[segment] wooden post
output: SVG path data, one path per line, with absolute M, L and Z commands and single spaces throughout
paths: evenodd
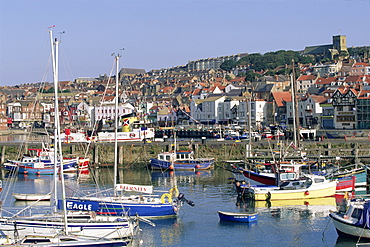
M 26 142 L 24 145 L 24 149 L 22 153 L 27 154 L 28 154 L 28 145 Z
M 118 149 L 118 155 L 117 153 L 118 157 L 117 159 L 118 161 L 118 165 L 121 166 L 123 165 L 124 161 L 124 146 L 119 146 Z
M 75 154 L 75 148 L 76 146 L 72 144 L 70 147 L 70 154 Z
M 99 162 L 99 154 L 98 156 L 99 149 L 98 145 L 93 145 L 93 162 L 94 164 L 98 164 Z
M 199 154 L 199 145 L 197 144 L 195 144 L 194 155 L 195 158 L 200 157 L 198 156 Z

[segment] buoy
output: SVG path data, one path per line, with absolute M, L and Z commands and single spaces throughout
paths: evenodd
M 198 165 L 195 166 L 196 169 L 199 169 L 200 167 L 199 163 Z
M 174 168 L 175 167 L 171 164 L 169 167 L 169 169 L 173 170 Z
M 305 191 L 304 193 L 305 195 L 309 195 L 309 191 Z

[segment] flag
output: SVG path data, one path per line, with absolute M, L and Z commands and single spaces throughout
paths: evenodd
M 47 28 L 52 28 L 56 26 L 54 25 Z

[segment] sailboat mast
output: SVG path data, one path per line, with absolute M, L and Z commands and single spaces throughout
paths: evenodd
M 248 102 L 249 113 L 248 114 L 248 120 L 249 130 L 248 128 L 249 133 L 248 148 L 248 157 L 251 157 L 252 155 L 252 148 L 251 150 L 252 144 L 252 121 L 251 117 L 252 113 L 252 95 L 251 95 Z
M 57 129 L 55 126 L 54 131 L 54 165 L 54 197 L 53 206 L 54 212 L 57 212 L 57 204 L 58 200 L 57 193 L 57 165 L 57 159 L 58 161 L 57 154 L 55 148 L 57 145 Z M 53 75 L 54 89 L 58 88 L 57 87 L 57 83 L 58 77 L 56 69 L 54 43 L 52 35 L 52 30 L 49 30 L 50 41 L 51 47 L 51 51 L 52 67 Z M 58 107 L 57 90 L 54 90 L 54 112 L 57 112 Z M 54 124 L 56 127 L 57 121 L 57 114 L 54 114 Z
M 291 87 L 292 91 L 291 89 L 292 99 L 292 111 L 293 115 L 292 113 L 293 121 L 293 141 L 296 148 L 297 146 L 297 133 L 296 129 L 295 112 L 295 100 L 296 100 L 293 87 L 294 87 L 293 84 L 293 77 L 291 74 L 290 78 L 291 76 Z
M 118 101 L 119 95 L 118 97 L 119 91 L 119 60 L 120 56 L 118 53 L 115 57 L 116 61 L 116 71 L 115 90 L 115 132 L 114 159 L 114 193 L 116 194 L 117 177 L 118 161 L 118 143 L 117 139 L 118 129 L 118 123 L 119 119 L 118 112 Z
M 49 30 L 52 50 L 52 57 L 54 84 L 54 111 L 55 115 L 54 122 L 54 169 L 55 175 L 54 173 L 55 186 L 54 190 L 55 198 L 54 206 L 55 206 L 54 210 L 56 211 L 57 197 L 57 187 L 58 165 L 59 161 L 59 168 L 62 186 L 63 216 L 64 218 L 65 232 L 68 236 L 67 214 L 66 209 L 66 197 L 65 193 L 63 169 L 63 161 L 61 144 L 60 135 L 60 122 L 59 117 L 58 94 L 58 47 L 60 42 L 56 38 L 54 42 L 53 41 L 52 34 L 52 30 Z
M 298 149 L 300 146 L 299 127 L 300 123 L 299 119 L 298 104 L 298 97 L 297 99 L 298 92 L 295 75 L 294 63 L 294 59 L 292 59 L 292 98 L 294 98 L 293 111 L 294 109 L 294 121 L 295 125 L 294 129 L 295 133 L 295 145 Z

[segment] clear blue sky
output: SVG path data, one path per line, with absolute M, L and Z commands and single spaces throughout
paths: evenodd
M 89 0 L 2 0 L 0 4 L 0 86 L 43 81 L 52 81 L 48 60 L 50 49 L 47 27 L 55 25 L 54 33 L 57 38 L 61 37 L 60 56 L 60 80 L 73 80 L 78 77 L 97 77 L 101 74 L 110 74 L 113 62 L 112 53 L 122 53 L 121 67 L 149 70 L 184 65 L 191 60 L 243 53 L 262 53 L 280 50 L 302 50 L 307 46 L 331 44 L 333 35 L 341 34 L 347 36 L 347 47 L 370 45 L 370 0 L 241 0 L 237 1 L 229 0 Z M 66 32 L 62 35 L 58 35 L 62 31 Z M 126 50 L 120 52 L 121 47 Z

